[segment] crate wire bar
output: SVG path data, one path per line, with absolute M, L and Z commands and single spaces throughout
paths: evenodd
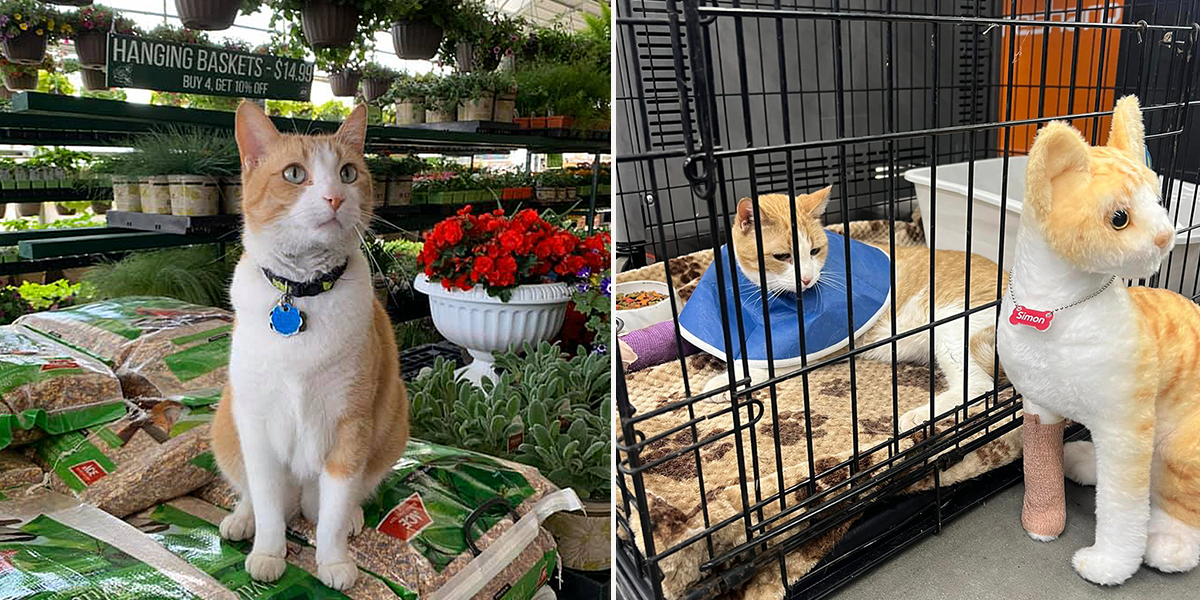
M 705 249 L 721 252 L 738 198 L 751 197 L 774 192 L 797 196 L 834 184 L 825 222 L 842 224 L 848 241 L 851 220 L 882 219 L 889 223 L 887 246 L 895 256 L 897 223 L 913 218 L 917 202 L 903 172 L 927 166 L 932 182 L 928 214 L 919 214 L 928 247 L 937 248 L 938 167 L 961 162 L 967 165 L 965 246 L 969 289 L 972 242 L 985 238 L 971 227 L 976 188 L 976 160 L 1001 160 L 999 224 L 987 241 L 1003 247 L 1010 190 L 1011 158 L 1025 154 L 1038 126 L 1056 119 L 1069 120 L 1096 146 L 1106 139 L 1113 102 L 1124 94 L 1137 94 L 1143 108 L 1147 143 L 1169 212 L 1183 221 L 1178 232 L 1190 245 L 1196 208 L 1200 153 L 1188 146 L 1197 133 L 1194 47 L 1200 28 L 1200 1 L 1079 0 L 857 0 L 618 0 L 616 170 L 616 250 L 633 268 Z M 947 414 L 933 414 L 935 369 L 929 371 L 930 421 L 910 431 L 899 430 L 896 342 L 928 331 L 931 360 L 936 329 L 960 322 L 966 334 L 969 314 L 997 310 L 998 300 L 935 319 L 932 301 L 927 326 L 896 331 L 896 298 L 892 297 L 890 337 L 816 362 L 752 385 L 727 363 L 727 387 L 702 393 L 680 357 L 685 396 L 639 412 L 630 402 L 622 362 L 617 360 L 618 443 L 617 590 L 623 599 L 664 598 L 662 562 L 697 544 L 706 552 L 699 576 L 682 597 L 703 600 L 736 589 L 765 567 L 777 567 L 788 598 L 818 598 L 892 554 L 877 547 L 902 548 L 941 527 L 950 517 L 1020 478 L 1011 471 L 974 486 L 942 486 L 941 471 L 1021 425 L 1020 402 L 993 362 L 992 388 L 980 397 L 967 398 Z M 925 507 L 806 573 L 789 576 L 786 555 L 840 524 L 884 505 L 914 483 L 932 475 L 934 485 Z M 849 459 L 818 472 L 814 459 L 808 377 L 814 370 L 848 359 L 852 435 Z M 693 460 L 703 528 L 668 547 L 656 547 L 645 478 L 647 470 L 672 460 Z M 891 347 L 892 432 L 888 441 L 867 446 L 860 443 L 855 356 L 886 345 Z M 779 433 L 777 384 L 798 378 L 802 381 L 808 476 L 802 481 L 785 481 Z M 740 471 L 737 515 L 712 520 L 700 452 L 731 441 Z M 1200 273 L 1184 281 L 1186 266 L 1197 261 L 1183 246 L 1144 285 L 1169 287 L 1197 299 Z M 637 427 L 670 412 L 686 410 L 687 420 L 650 436 Z M 702 439 L 697 426 L 717 417 L 731 417 L 733 429 Z M 647 461 L 646 447 L 678 434 L 689 441 Z M 737 287 L 727 299 L 723 282 L 730 274 L 714 260 L 722 313 L 728 303 L 741 304 Z M 743 346 L 741 319 L 723 323 L 724 347 Z M 737 527 L 741 542 L 718 550 L 712 541 L 716 531 Z M 760 470 L 760 445 L 775 456 L 775 473 Z M 699 403 L 733 389 L 733 401 Z M 770 435 L 756 427 L 766 413 L 772 418 Z M 677 315 L 674 284 L 668 275 L 669 302 Z M 900 440 L 918 431 L 923 436 L 904 449 Z M 775 493 L 763 493 L 762 478 L 774 479 Z M 684 348 L 677 321 L 674 340 L 681 358 Z M 1002 250 L 995 259 L 1001 274 L 1007 269 Z M 930 287 L 938 276 L 929 264 Z

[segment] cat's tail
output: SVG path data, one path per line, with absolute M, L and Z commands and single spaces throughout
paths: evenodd
M 972 358 L 984 371 L 990 377 L 997 378 L 996 368 L 1000 368 L 998 375 L 1000 379 L 1006 378 L 1002 368 L 995 359 L 995 347 L 996 333 L 995 326 L 990 326 L 976 332 L 970 339 L 969 347 Z

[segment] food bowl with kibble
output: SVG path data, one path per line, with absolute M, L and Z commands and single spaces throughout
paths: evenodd
M 669 295 L 670 291 L 665 283 L 656 281 L 641 280 L 615 284 L 614 294 L 617 316 L 624 322 L 624 331 L 630 331 L 644 328 L 673 318 Z M 675 303 L 677 309 L 682 309 L 682 304 L 676 294 Z

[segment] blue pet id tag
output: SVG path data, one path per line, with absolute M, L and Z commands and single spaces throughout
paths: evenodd
M 291 298 L 283 297 L 271 311 L 269 321 L 271 329 L 282 336 L 289 337 L 303 330 L 305 325 L 305 314 L 291 302 Z

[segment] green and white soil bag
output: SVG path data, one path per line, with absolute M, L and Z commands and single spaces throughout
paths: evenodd
M 40 440 L 31 446 L 32 455 L 48 472 L 48 484 L 54 491 L 72 495 L 113 515 L 123 517 L 161 502 L 187 494 L 209 483 L 215 476 L 215 468 L 210 450 L 209 428 L 220 393 L 211 390 L 208 394 L 139 401 L 143 408 L 136 408 L 117 421 Z
M 48 490 L 41 490 L 20 499 L 0 502 L 0 597 L 11 600 L 71 599 L 78 600 L 240 600 L 238 594 L 225 589 L 217 580 L 173 554 L 154 540 L 132 526 L 96 508 Z
M 115 370 L 127 397 L 165 397 L 182 393 L 222 386 L 226 379 L 228 356 L 233 325 L 233 314 L 222 309 L 195 305 L 169 298 L 134 296 L 91 303 L 60 310 L 28 314 L 19 319 L 16 323 L 104 361 Z
M 383 579 L 397 594 L 415 594 L 423 600 L 530 600 L 557 568 L 557 550 L 552 536 L 539 525 L 552 513 L 581 509 L 581 502 L 572 490 L 558 490 L 534 468 L 471 452 L 411 439 L 403 456 L 363 508 L 365 521 L 364 531 L 350 539 L 349 551 L 360 568 Z M 232 508 L 237 500 L 226 483 L 220 482 L 201 489 L 196 496 L 226 508 Z M 300 517 L 289 528 L 311 544 L 315 542 L 315 527 Z M 478 555 L 467 544 L 463 530 L 468 530 Z
M 126 410 L 120 384 L 111 370 L 100 361 L 18 327 L 0 325 L 0 448 L 27 443 L 48 435 L 56 435 L 116 419 L 125 414 Z

